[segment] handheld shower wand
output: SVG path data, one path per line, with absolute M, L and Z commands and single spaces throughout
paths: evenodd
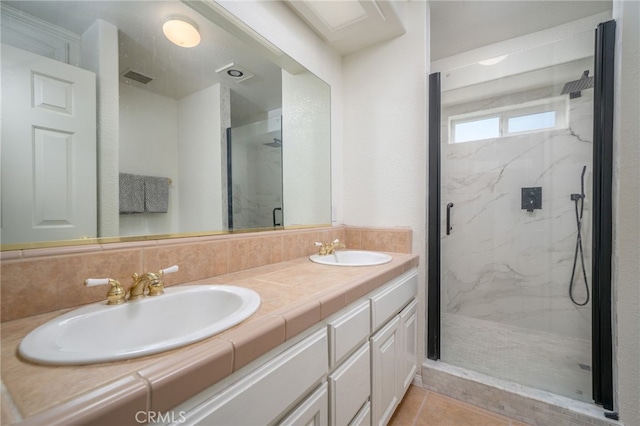
M 582 244 L 582 233 L 581 235 L 585 195 L 584 190 L 584 179 L 587 166 L 585 165 L 582 170 L 581 177 L 581 194 L 571 194 L 571 200 L 575 202 L 575 214 L 577 226 L 577 230 L 576 247 L 575 251 L 569 289 L 569 295 L 572 302 L 578 306 L 585 306 L 590 300 L 589 288 L 588 284 Z M 585 301 L 582 304 L 576 301 L 573 295 L 573 289 L 578 253 L 580 253 L 581 265 L 583 274 L 586 297 Z M 578 207 L 578 203 L 580 203 L 580 207 Z

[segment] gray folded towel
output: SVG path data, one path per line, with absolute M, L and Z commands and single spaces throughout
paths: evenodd
M 139 213 L 143 213 L 145 206 L 145 193 L 144 176 L 125 173 L 119 173 L 119 210 L 120 214 Z
M 165 177 L 144 176 L 144 211 L 148 213 L 167 213 L 168 209 L 169 189 L 169 179 Z

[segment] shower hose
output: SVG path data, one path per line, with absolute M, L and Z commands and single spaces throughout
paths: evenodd
M 578 306 L 584 306 L 590 301 L 590 296 L 584 259 L 582 243 L 581 229 L 583 214 L 585 194 L 584 191 L 584 177 L 587 166 L 584 166 L 582 171 L 581 180 L 581 194 L 571 194 L 571 198 L 575 204 L 575 214 L 577 226 L 577 233 L 576 246 L 574 255 L 572 271 L 569 289 L 569 295 L 572 302 Z M 585 289 L 586 293 L 586 298 L 584 302 L 580 303 L 576 301 L 573 295 L 574 281 L 578 256 L 579 252 L 580 257 Z

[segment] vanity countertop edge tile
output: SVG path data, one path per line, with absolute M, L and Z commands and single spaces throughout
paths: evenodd
M 45 366 L 25 362 L 17 356 L 17 348 L 22 338 L 34 328 L 69 310 L 63 310 L 1 323 L 2 355 L 2 381 L 17 409 L 26 420 L 35 415 L 40 418 L 61 409 L 66 405 L 72 406 L 85 395 L 128 377 L 146 380 L 150 383 L 149 388 L 151 407 L 155 405 L 152 397 L 154 383 L 162 382 L 162 377 L 157 374 L 164 371 L 174 381 L 185 361 L 206 352 L 208 348 L 214 349 L 229 344 L 228 336 L 250 336 L 255 333 L 252 326 L 259 317 L 280 317 L 290 328 L 292 319 L 299 318 L 303 323 L 299 327 L 312 327 L 310 317 L 318 318 L 318 311 L 308 316 L 300 311 L 301 307 L 318 310 L 318 305 L 311 301 L 334 301 L 342 290 L 344 299 L 359 281 L 370 292 L 390 279 L 416 266 L 419 262 L 418 255 L 410 254 L 390 253 L 394 257 L 392 261 L 385 265 L 346 268 L 312 264 L 306 257 L 255 268 L 237 273 L 184 283 L 189 284 L 223 283 L 241 286 L 243 281 L 263 278 L 266 298 L 297 284 L 273 281 L 274 272 L 286 270 L 288 278 L 299 275 L 300 288 L 290 294 L 292 299 L 275 309 L 282 300 L 271 304 L 263 296 L 262 304 L 266 307 L 244 322 L 218 335 L 185 347 L 154 355 L 125 361 L 82 366 Z M 198 369 L 211 368 L 211 363 L 186 362 L 190 367 L 185 370 L 185 374 L 198 374 Z M 233 372 L 234 368 L 225 368 L 210 375 L 212 385 Z M 326 271 L 335 278 L 329 282 L 318 278 Z M 158 372 L 150 379 L 145 373 L 150 371 Z M 199 391 L 207 383 L 199 382 Z M 323 311 L 322 319 L 331 314 Z M 286 340 L 294 336 L 287 333 Z M 175 371 L 170 368 L 172 364 L 176 366 Z M 337 306 L 328 311 L 333 313 Z M 299 328 L 295 334 L 303 330 Z

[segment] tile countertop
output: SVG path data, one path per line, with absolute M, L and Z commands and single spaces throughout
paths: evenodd
M 418 264 L 418 255 L 391 253 L 393 260 L 385 265 L 358 267 L 336 267 L 311 263 L 307 257 L 183 284 L 228 284 L 251 288 L 261 295 L 261 306 L 253 316 L 239 325 L 208 339 L 179 349 L 127 361 L 79 366 L 47 366 L 33 364 L 23 360 L 17 354 L 18 343 L 30 330 L 69 310 L 53 312 L 7 322 L 1 324 L 2 424 L 8 424 L 24 418 L 30 423 L 63 424 L 73 419 L 74 423 L 104 423 L 135 424 L 134 414 L 140 411 L 164 412 L 226 377 L 272 349 Z

